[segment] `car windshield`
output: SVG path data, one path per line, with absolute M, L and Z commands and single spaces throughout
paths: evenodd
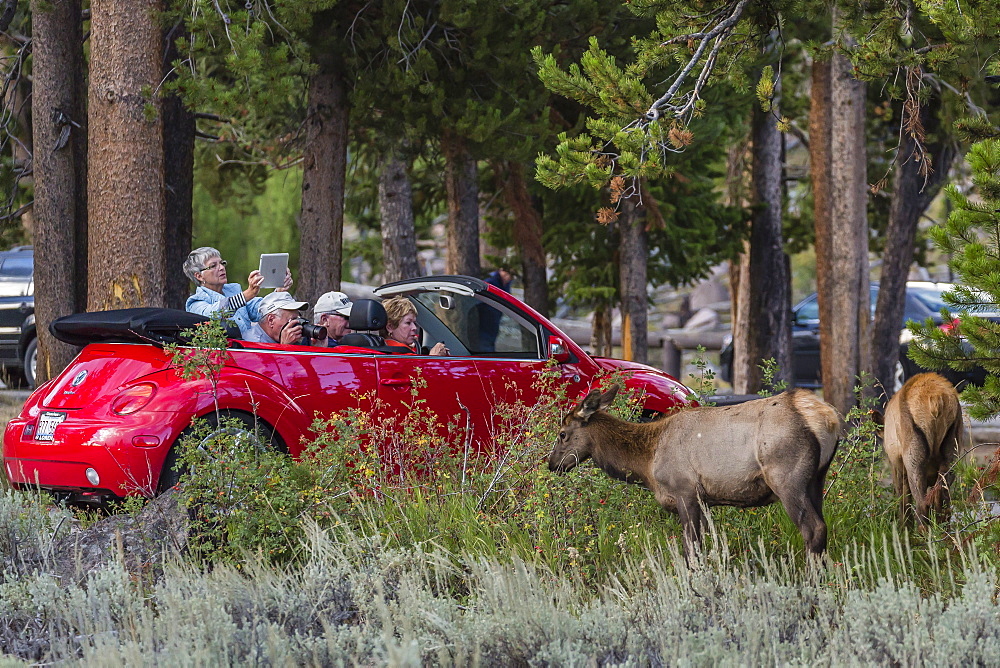
M 5 277 L 30 278 L 33 273 L 33 256 L 28 256 L 24 257 L 18 256 L 4 258 L 0 271 L 0 277 Z
M 454 347 L 453 343 L 460 343 L 468 354 L 523 358 L 539 358 L 541 347 L 537 328 L 514 313 L 503 309 L 498 303 L 474 296 L 451 293 L 425 292 L 413 295 L 418 305 L 418 322 L 425 331 L 428 347 L 433 341 L 442 340 L 448 342 L 453 354 L 461 354 Z M 458 341 L 448 341 L 452 336 Z
M 913 298 L 917 300 L 932 312 L 937 313 L 943 308 L 951 310 L 951 307 L 942 300 L 942 293 L 947 289 L 943 286 L 939 287 L 919 287 L 911 286 L 906 289 Z

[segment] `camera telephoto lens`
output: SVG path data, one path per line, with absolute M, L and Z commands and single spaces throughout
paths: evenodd
M 323 339 L 327 338 L 327 327 L 315 325 L 305 321 L 301 322 L 302 331 L 304 338 L 313 339 Z

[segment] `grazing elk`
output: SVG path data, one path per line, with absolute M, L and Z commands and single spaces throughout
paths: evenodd
M 837 446 L 841 424 L 835 409 L 809 392 L 798 390 L 733 406 L 691 408 L 671 413 L 651 423 L 630 423 L 604 412 L 618 392 L 617 384 L 604 393 L 593 389 L 565 419 L 549 460 L 549 470 L 566 472 L 589 457 L 611 477 L 646 485 L 663 508 L 680 514 L 686 555 L 700 542 L 704 519 L 702 506 L 756 507 L 780 501 L 802 535 L 808 550 L 816 555 L 826 550 L 827 530 L 822 512 L 824 478 Z
M 891 470 L 895 492 L 899 499 L 899 516 L 901 523 L 910 521 L 908 510 L 911 494 L 918 523 L 923 527 L 929 518 L 928 511 L 932 509 L 943 518 L 947 512 L 951 479 L 950 470 L 964 436 L 963 414 L 957 391 L 950 381 L 935 373 L 921 373 L 910 378 L 890 400 L 885 412 L 883 445 Z

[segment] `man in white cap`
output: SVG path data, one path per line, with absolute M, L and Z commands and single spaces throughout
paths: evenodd
M 299 311 L 309 308 L 309 303 L 297 301 L 287 292 L 280 292 L 276 291 L 266 296 L 259 302 L 258 309 L 261 318 L 251 326 L 244 337 L 246 341 L 267 343 L 298 344 L 302 338 L 302 330 Z
M 327 328 L 328 336 L 327 340 L 316 340 L 313 345 L 334 347 L 338 345 L 341 338 L 349 332 L 348 325 L 353 304 L 345 293 L 334 291 L 323 293 L 316 301 L 313 316 L 314 324 Z

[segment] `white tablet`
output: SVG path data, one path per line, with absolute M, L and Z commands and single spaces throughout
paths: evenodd
M 289 254 L 287 253 L 269 253 L 260 255 L 260 265 L 259 270 L 264 278 L 261 288 L 278 288 L 283 286 L 285 278 Z

